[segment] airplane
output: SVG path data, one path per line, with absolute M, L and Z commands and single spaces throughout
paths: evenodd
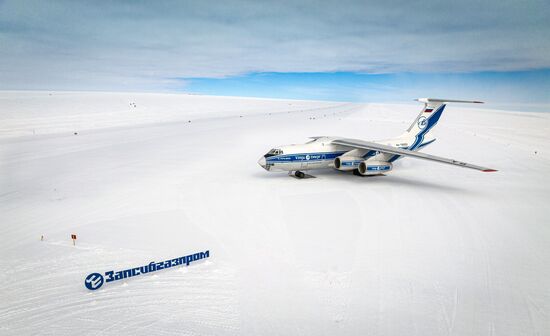
M 409 128 L 401 135 L 393 139 L 378 141 L 368 141 L 339 137 L 320 136 L 310 137 L 310 141 L 304 144 L 293 144 L 274 148 L 260 158 L 258 162 L 261 167 L 268 171 L 285 171 L 298 178 L 313 177 L 304 173 L 304 171 L 320 169 L 336 169 L 342 171 L 352 171 L 354 175 L 363 176 L 371 176 L 382 175 L 393 170 L 395 161 L 401 158 L 406 157 L 421 159 L 487 172 L 493 172 L 497 170 L 442 157 L 418 152 L 436 140 L 429 133 L 439 120 L 447 103 L 469 103 L 480 104 L 484 102 L 477 101 L 425 98 L 420 98 L 415 100 L 424 103 L 424 107 Z

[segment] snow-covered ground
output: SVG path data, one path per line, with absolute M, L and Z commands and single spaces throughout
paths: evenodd
M 256 164 L 259 157 L 275 145 L 304 142 L 307 136 L 338 135 L 369 140 L 399 135 L 418 113 L 421 105 L 356 104 L 154 94 L 110 93 L 1 92 L 0 101 L 0 335 L 142 334 L 182 335 L 550 335 L 550 114 L 469 109 L 457 104 L 448 106 L 434 132 L 439 139 L 424 152 L 500 169 L 498 173 L 485 173 L 411 159 L 398 160 L 395 171 L 384 177 L 363 178 L 336 171 L 313 172 L 317 179 L 296 180 L 281 173 L 268 173 Z M 170 269 L 107 284 L 93 292 L 83 286 L 88 273 L 126 269 L 209 249 L 211 258 L 183 267 Z M 71 233 L 79 235 L 75 248 L 69 238 Z

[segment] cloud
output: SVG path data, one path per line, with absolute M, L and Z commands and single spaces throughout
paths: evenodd
M 549 5 L 547 1 L 421 1 L 339 1 L 167 1 L 149 2 L 127 1 L 0 1 L 0 88 L 112 89 L 147 90 L 172 89 L 181 84 L 177 78 L 209 77 L 218 78 L 253 72 L 346 72 L 372 73 L 509 71 L 550 68 Z

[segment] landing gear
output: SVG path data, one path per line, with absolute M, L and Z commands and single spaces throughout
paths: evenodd
M 310 178 L 314 178 L 316 177 L 305 173 L 301 171 L 295 171 L 293 174 L 292 171 L 289 171 L 288 175 L 295 178 L 299 179 Z

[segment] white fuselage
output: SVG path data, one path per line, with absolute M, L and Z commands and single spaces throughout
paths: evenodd
M 358 158 L 349 163 L 358 166 L 360 162 L 367 160 L 386 162 L 393 159 L 398 159 L 395 155 L 357 149 L 353 150 L 343 146 L 337 145 L 331 143 L 337 137 L 319 137 L 314 140 L 304 144 L 296 144 L 277 147 L 276 152 L 267 154 L 259 159 L 259 164 L 267 170 L 272 171 L 302 171 L 316 169 L 321 169 L 334 168 L 334 160 L 338 157 L 353 157 Z M 408 144 L 403 142 L 403 139 L 393 139 L 395 140 L 378 141 L 378 143 L 402 148 L 406 148 Z

